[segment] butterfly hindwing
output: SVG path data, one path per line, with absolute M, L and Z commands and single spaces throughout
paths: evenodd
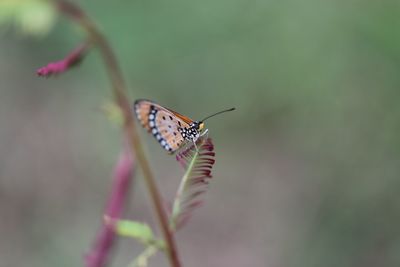
M 182 146 L 186 139 L 182 135 L 180 129 L 189 128 L 192 120 L 184 116 L 169 109 L 163 107 L 151 101 L 145 100 L 137 100 L 134 106 L 136 114 L 143 127 L 147 129 L 157 140 L 164 149 L 171 153 L 174 152 Z
M 156 128 L 161 136 L 163 140 L 160 141 L 160 144 L 167 150 L 172 152 L 175 151 L 181 147 L 185 140 L 181 134 L 179 130 L 180 127 L 186 127 L 190 126 L 178 118 L 169 113 L 164 110 L 159 110 L 156 115 L 156 119 L 155 122 Z M 170 148 L 171 150 L 167 149 Z M 157 140 L 157 135 L 156 138 Z
M 143 100 L 137 100 L 139 101 L 135 101 L 134 108 L 135 113 L 138 119 L 144 128 L 145 128 L 149 133 L 151 129 L 149 125 L 149 115 L 151 108 L 151 102 Z

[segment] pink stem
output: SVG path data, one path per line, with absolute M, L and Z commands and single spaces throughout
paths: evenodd
M 119 219 L 123 210 L 123 205 L 128 194 L 130 183 L 131 184 L 134 165 L 132 156 L 129 151 L 129 149 L 124 149 L 118 161 L 114 172 L 112 189 L 105 213 L 106 216 L 115 219 Z M 116 235 L 113 227 L 104 223 L 97 236 L 94 244 L 90 252 L 85 255 L 85 263 L 87 267 L 100 267 L 105 266 L 109 257 L 113 244 L 116 239 Z

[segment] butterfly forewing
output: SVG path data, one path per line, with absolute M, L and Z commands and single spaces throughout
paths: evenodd
M 182 121 L 178 118 L 163 110 L 157 112 L 155 124 L 163 140 L 160 141 L 160 144 L 167 150 L 171 149 L 171 152 L 175 151 L 184 143 L 184 139 L 179 131 L 179 127 L 189 127 L 186 123 Z M 166 148 L 165 144 L 169 145 Z M 156 139 L 158 139 L 156 135 Z M 165 142 L 164 144 L 163 139 Z
M 188 117 L 181 114 L 172 110 L 168 109 L 166 109 L 172 113 L 178 118 L 182 121 L 183 121 L 188 125 L 190 125 L 193 121 L 192 119 L 188 118 Z
M 191 119 L 173 111 L 169 109 L 163 107 L 151 101 L 145 100 L 137 100 L 134 106 L 136 114 L 143 127 L 147 129 L 157 140 L 164 149 L 172 153 L 181 147 L 185 140 L 180 133 L 179 129 L 184 128 L 189 128 L 189 124 L 193 121 Z

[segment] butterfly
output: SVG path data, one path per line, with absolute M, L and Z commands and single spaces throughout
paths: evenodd
M 205 120 L 221 113 L 234 110 L 234 108 L 221 111 L 211 115 L 199 121 L 195 121 L 186 116 L 183 115 L 168 108 L 162 106 L 152 101 L 143 99 L 135 100 L 134 107 L 135 113 L 142 126 L 155 137 L 162 147 L 170 153 L 173 153 L 189 141 L 193 142 L 195 145 L 198 138 L 202 135 L 208 132 L 208 130 L 204 130 L 204 122 Z

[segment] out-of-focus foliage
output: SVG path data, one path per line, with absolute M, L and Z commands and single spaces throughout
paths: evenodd
M 105 103 L 101 106 L 101 109 L 109 120 L 113 123 L 119 126 L 122 126 L 124 121 L 124 118 L 121 110 L 118 105 L 117 105 L 113 102 L 110 101 Z
M 56 18 L 56 11 L 51 0 L 0 0 L 0 27 L 13 27 L 18 33 L 37 36 L 42 36 L 48 33 L 53 28 Z
M 122 236 L 127 237 L 133 238 L 138 240 L 144 244 L 149 245 L 155 245 L 159 243 L 154 236 L 153 232 L 149 226 L 147 224 L 134 221 L 124 220 L 119 220 L 110 223 L 114 224 L 115 229 L 118 234 Z

